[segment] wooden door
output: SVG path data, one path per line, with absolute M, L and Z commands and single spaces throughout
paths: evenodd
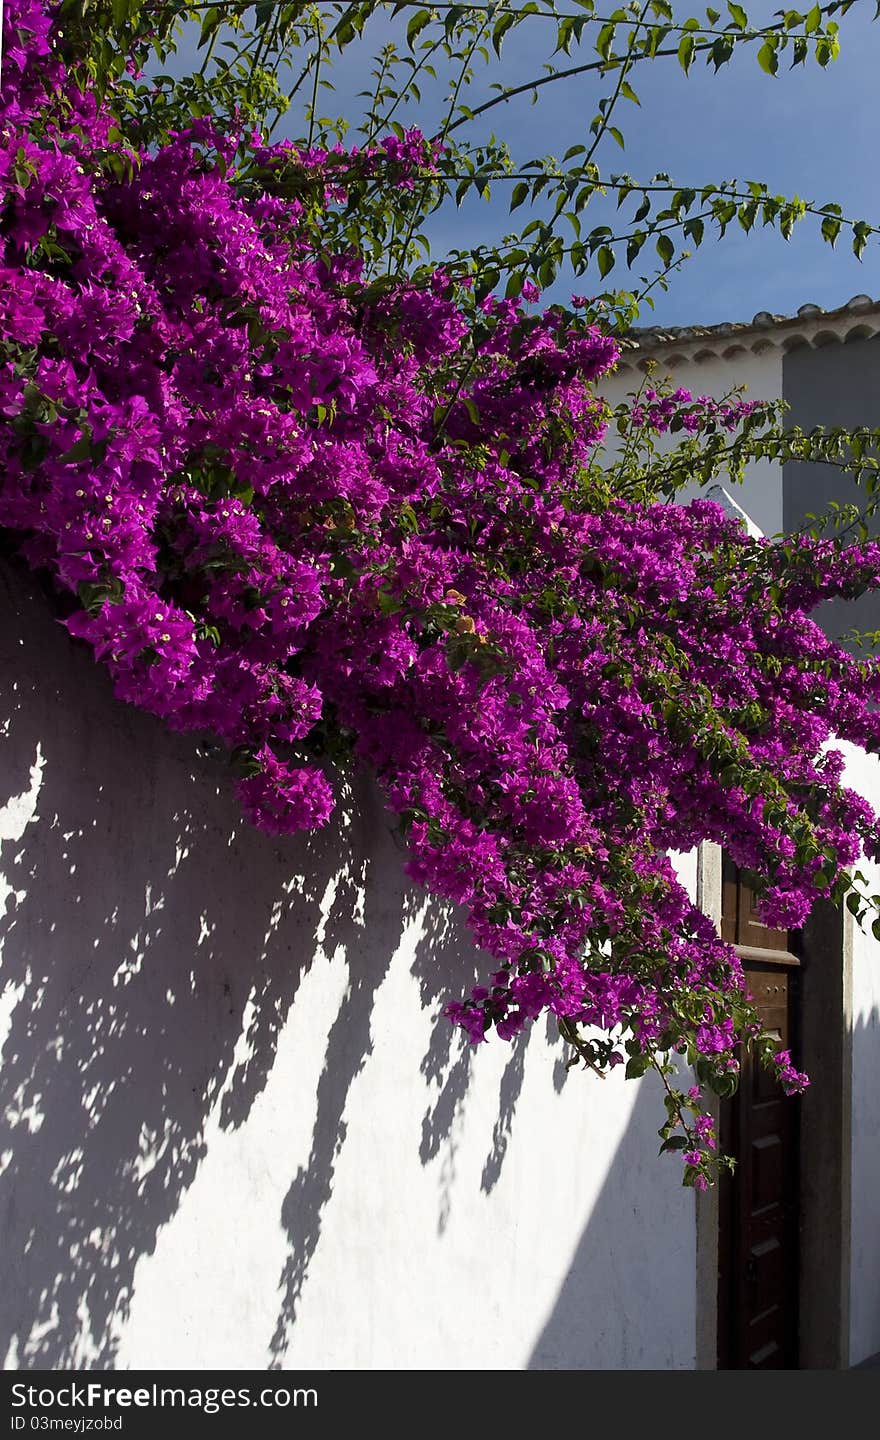
M 721 1147 L 738 1160 L 735 1175 L 720 1182 L 718 1366 L 723 1369 L 798 1369 L 798 1101 L 785 1096 L 771 1075 L 748 1056 L 744 1059 L 737 1095 L 722 1107 L 720 1134 Z M 726 863 L 724 869 L 724 936 L 736 945 L 742 959 L 747 983 L 763 1025 L 778 1038 L 778 1049 L 789 1049 L 797 1057 L 799 963 L 790 946 L 788 933 L 762 927 L 755 913 L 754 894 L 746 878 Z

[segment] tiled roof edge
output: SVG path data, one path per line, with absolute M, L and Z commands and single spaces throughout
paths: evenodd
M 804 345 L 817 348 L 825 344 L 872 337 L 880 332 L 880 301 L 861 293 L 836 309 L 827 310 L 812 304 L 801 305 L 796 315 L 789 316 L 760 312 L 747 322 L 726 322 L 707 326 L 639 327 L 621 338 L 622 352 L 618 369 L 644 368 L 644 362 L 662 353 L 668 363 L 678 351 L 689 360 L 736 359 L 746 352 L 758 354 L 773 348 L 788 350 Z

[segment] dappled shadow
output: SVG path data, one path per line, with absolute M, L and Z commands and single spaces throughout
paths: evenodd
M 571 1075 L 573 1067 L 571 1063 L 570 1052 L 566 1053 L 566 1048 L 560 1044 L 558 1025 L 555 1016 L 547 1015 L 547 1043 L 559 1047 L 553 1070 L 553 1085 L 557 1094 L 561 1094 Z
M 499 1114 L 493 1129 L 493 1144 L 483 1169 L 481 1184 L 484 1193 L 489 1194 L 499 1180 L 510 1140 L 517 1103 L 521 1095 L 525 1074 L 525 1061 L 529 1035 L 522 1030 L 511 1043 L 511 1053 L 501 1079 Z
M 243 1125 L 269 1080 L 279 1039 L 303 978 L 319 957 L 345 959 L 350 980 L 327 1037 L 308 1163 L 292 1179 L 281 1217 L 289 1248 L 278 1325 L 266 1363 L 282 1357 L 345 1139 L 345 1102 L 370 1050 L 374 1001 L 405 930 L 425 898 L 405 881 L 387 816 L 370 780 L 356 776 L 342 791 L 332 824 L 314 835 L 274 841 L 241 823 L 225 764 L 198 753 L 192 738 L 169 735 L 156 721 L 114 701 L 107 677 L 57 624 L 39 589 L 24 572 L 4 562 L 0 578 L 4 610 L 0 650 L 1 878 L 0 1067 L 0 1227 L 5 1273 L 0 1290 L 0 1353 L 8 1367 L 112 1368 L 130 1306 L 135 1268 L 175 1213 L 205 1154 L 208 1115 L 229 1131 Z M 412 961 L 423 1004 L 438 1018 L 422 1073 L 443 1094 L 464 1097 L 469 1064 L 440 1009 L 474 980 L 475 955 L 452 912 L 430 905 Z M 430 1123 L 435 1146 L 441 1145 L 451 1112 L 437 1101 Z M 315 1095 L 289 1099 L 314 1114 Z
M 404 854 L 394 854 L 395 865 L 381 868 L 371 884 L 365 877 L 363 892 L 369 903 L 363 922 L 363 954 L 383 957 L 384 964 L 352 965 L 349 986 L 329 1033 L 324 1064 L 317 1092 L 317 1114 L 308 1161 L 297 1172 L 282 1205 L 282 1222 L 289 1238 L 289 1253 L 280 1281 L 282 1300 L 270 1347 L 272 1368 L 281 1368 L 289 1344 L 309 1267 L 320 1240 L 323 1214 L 332 1194 L 335 1168 L 346 1139 L 345 1107 L 353 1084 L 373 1050 L 372 1021 L 376 994 L 403 928 L 424 906 L 424 895 L 407 885 L 403 872 Z M 426 1164 L 450 1135 L 457 1105 L 446 1105 L 443 1098 L 453 1093 L 458 1103 L 464 1099 L 470 1074 L 470 1053 L 442 1014 L 444 1003 L 474 981 L 475 954 L 459 918 L 448 906 L 430 905 L 423 928 L 414 930 L 412 972 L 417 976 L 423 1009 L 434 1012 L 435 1020 L 421 1072 L 426 1079 L 441 1086 L 440 1098 L 429 1110 L 424 1123 L 430 1126 L 437 1145 L 427 1153 L 423 1144 L 419 1157 Z M 393 822 L 372 791 L 373 821 L 367 831 L 383 827 L 390 834 Z M 448 1211 L 449 1197 L 441 1194 L 441 1213 Z
M 485 971 L 492 963 L 488 956 L 478 954 L 470 940 L 461 912 L 449 903 L 432 905 L 431 923 L 419 941 L 413 971 L 419 982 L 421 1002 L 425 1007 L 440 1012 L 449 1000 L 463 997 L 477 981 L 485 979 Z M 439 1154 L 467 1093 L 473 1074 L 474 1048 L 463 1041 L 462 1032 L 443 1021 L 434 1026 L 420 1069 L 427 1086 L 436 1088 L 436 1096 L 429 1104 L 423 1118 L 419 1154 L 425 1166 Z
M 17 1336 L 19 1364 L 44 1368 L 112 1364 L 115 1332 L 127 1311 L 135 1262 L 152 1250 L 157 1229 L 169 1219 L 202 1158 L 204 1117 L 221 1095 L 223 1124 L 241 1124 L 271 1070 L 275 1041 L 318 942 L 327 953 L 355 942 L 354 923 L 370 865 L 369 834 L 352 795 L 332 829 L 281 845 L 241 825 L 223 768 L 194 758 L 192 741 L 166 735 L 158 724 L 112 701 L 106 678 L 51 620 L 40 597 L 15 575 L 7 591 L 18 626 L 6 626 L 3 660 L 8 728 L 2 761 L 10 792 L 24 794 L 39 746 L 40 776 L 35 819 L 3 848 L 12 889 L 3 923 L 3 984 L 18 995 L 3 1055 L 4 1148 L 11 1152 L 1 1183 L 4 1250 L 15 1272 L 4 1287 L 1 1351 Z M 389 909 L 371 956 L 379 977 L 402 920 Z M 235 1057 L 246 1009 L 253 1017 L 243 1060 Z

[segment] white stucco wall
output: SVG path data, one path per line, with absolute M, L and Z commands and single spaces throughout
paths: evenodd
M 17 570 L 1 570 L 0 660 L 0 1357 L 9 1368 L 87 1368 L 690 1369 L 695 1363 L 695 1207 L 674 1160 L 657 1158 L 661 1104 L 652 1083 L 563 1073 L 542 1025 L 527 1046 L 463 1049 L 439 1011 L 473 981 L 477 960 L 454 915 L 406 883 L 390 820 L 369 783 L 358 780 L 336 819 L 322 834 L 277 843 L 241 824 L 224 766 L 196 755 L 193 743 L 114 701 L 106 677 L 51 617 L 46 600 Z
M 746 400 L 779 400 L 782 395 L 782 349 L 770 346 L 758 355 L 743 348 L 731 360 L 715 355 L 699 362 L 686 355 L 667 360 L 659 356 L 653 379 L 658 381 L 668 376 L 674 385 L 686 387 L 695 395 L 708 395 L 720 400 L 735 385 L 746 385 Z M 742 484 L 732 485 L 728 475 L 721 476 L 721 482 L 764 533 L 771 536 L 781 531 L 783 523 L 782 469 L 776 461 L 761 460 L 750 463 Z M 631 364 L 602 380 L 598 388 L 614 407 L 629 395 L 637 391 L 644 379 L 644 373 Z M 679 497 L 682 502 L 706 495 L 698 485 L 692 484 L 681 491 Z M 676 445 L 681 437 L 668 435 L 660 438 L 659 447 L 663 453 Z M 610 430 L 607 447 L 614 454 L 619 438 Z M 625 351 L 624 360 L 633 354 Z
M 880 946 L 868 929 L 851 924 L 852 943 L 852 1191 L 850 1334 L 850 1362 L 853 1366 L 880 1352 Z M 880 809 L 880 759 L 848 745 L 846 781 Z M 864 861 L 859 868 L 866 877 L 868 893 L 880 895 L 880 866 Z

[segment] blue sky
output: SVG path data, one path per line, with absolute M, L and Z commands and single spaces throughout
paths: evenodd
M 626 140 L 625 154 L 607 137 L 597 157 L 611 171 L 625 170 L 645 180 L 661 169 L 682 183 L 696 184 L 733 178 L 765 180 L 773 190 L 822 203 L 837 201 L 847 216 L 880 224 L 880 114 L 874 98 L 880 53 L 880 22 L 873 22 L 874 0 L 859 0 L 841 22 L 839 59 L 824 70 L 814 63 L 770 78 L 757 67 L 754 47 L 746 47 L 717 75 L 698 60 L 687 77 L 672 58 L 639 67 L 632 78 L 643 105 L 623 104 L 618 115 Z M 788 243 L 769 230 L 747 236 L 732 228 L 720 243 L 711 238 L 671 280 L 668 294 L 655 293 L 656 310 L 643 312 L 642 323 L 688 324 L 747 319 L 760 310 L 790 313 L 809 301 L 832 309 L 860 291 L 880 297 L 880 237 L 872 238 L 861 264 L 854 258 L 843 235 L 834 251 L 820 238 L 816 223 L 803 221 Z M 485 126 L 504 136 L 518 160 L 562 151 L 584 139 L 599 96 L 608 91 L 609 81 L 589 76 L 545 86 L 535 107 L 525 98 L 496 109 Z M 497 239 L 511 228 L 501 186 L 488 204 L 474 200 L 435 216 L 429 230 L 437 249 Z M 368 80 L 368 51 L 351 46 L 336 71 L 334 95 L 324 94 L 323 111 L 357 120 L 361 104 L 355 96 Z M 510 85 L 540 72 L 545 55 L 536 45 L 539 22 L 508 38 L 503 54 L 503 80 Z M 564 275 L 551 294 L 564 301 L 572 289 L 588 294 L 601 288 L 598 276 L 573 282 Z M 407 18 L 374 20 L 372 37 L 401 39 Z M 438 111 L 428 99 L 421 110 L 402 117 L 430 132 Z M 760 23 L 777 7 L 764 3 L 748 6 L 751 19 Z M 292 112 L 277 133 L 300 134 L 301 113 Z M 618 266 L 606 282 L 627 285 L 626 271 Z M 675 7 L 680 19 L 699 12 L 697 5 Z M 529 213 L 523 206 L 513 218 L 523 224 Z

